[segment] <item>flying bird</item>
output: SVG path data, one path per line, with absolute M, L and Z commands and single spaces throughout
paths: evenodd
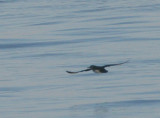
M 66 72 L 71 74 L 75 74 L 80 72 L 91 71 L 91 70 L 96 73 L 106 73 L 109 71 L 104 68 L 112 66 L 121 65 L 126 63 L 129 61 L 125 61 L 125 62 L 114 64 L 109 64 L 102 66 L 98 66 L 92 65 L 87 68 L 87 69 L 79 71 L 74 72 L 72 71 L 66 71 Z

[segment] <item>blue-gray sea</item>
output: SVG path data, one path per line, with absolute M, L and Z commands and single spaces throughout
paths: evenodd
M 0 117 L 3 118 L 160 118 L 160 0 L 0 0 Z M 100 65 L 120 63 L 128 60 L 130 62 L 117 66 L 113 66 L 106 69 L 110 72 L 103 74 L 96 74 L 91 71 L 75 74 L 68 74 L 65 70 L 76 71 L 85 69 L 91 65 Z

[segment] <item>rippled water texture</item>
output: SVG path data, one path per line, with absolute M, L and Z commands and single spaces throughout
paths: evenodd
M 3 118 L 159 118 L 160 116 L 160 65 L 160 0 L 117 0 L 93 0 L 91 1 L 83 0 L 10 0 L 0 0 L 0 117 Z M 129 63 L 117 66 L 106 68 L 109 72 L 106 74 L 96 74 L 91 71 L 75 74 L 69 74 L 65 72 L 66 70 L 75 71 L 82 70 L 91 65 L 103 65 L 113 63 L 120 63 L 130 59 Z

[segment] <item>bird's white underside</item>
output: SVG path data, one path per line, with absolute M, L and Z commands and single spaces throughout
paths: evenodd
M 96 73 L 102 73 L 98 70 L 92 70 Z

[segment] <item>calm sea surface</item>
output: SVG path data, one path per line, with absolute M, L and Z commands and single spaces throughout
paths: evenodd
M 160 118 L 160 28 L 160 0 L 155 0 L 94 0 L 90 1 L 84 0 L 0 0 L 0 117 L 3 118 Z M 113 63 L 119 63 L 128 60 L 129 58 L 130 62 L 120 66 L 108 67 L 109 73 L 105 74 L 96 74 L 91 71 L 72 75 L 65 72 L 66 70 L 77 71 L 83 69 L 93 64 L 97 65 L 101 65 Z

